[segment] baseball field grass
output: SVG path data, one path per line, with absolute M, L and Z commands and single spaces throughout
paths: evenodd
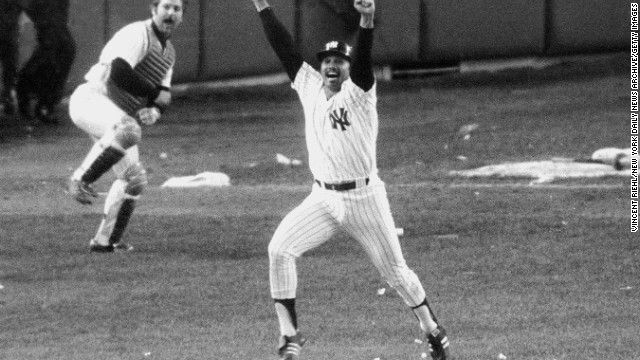
M 29 130 L 7 118 L 0 128 L 0 359 L 14 360 L 275 359 L 278 326 L 269 292 L 267 245 L 280 220 L 308 194 L 312 179 L 307 167 L 302 112 L 294 92 L 286 84 L 180 94 L 158 125 L 144 129 L 141 154 L 151 180 L 126 233 L 126 241 L 136 248 L 127 254 L 89 254 L 87 245 L 101 217 L 103 198 L 91 206 L 80 206 L 65 194 L 66 180 L 88 150 L 90 141 L 66 119 L 58 126 L 33 125 Z M 422 280 L 431 304 L 450 335 L 451 351 L 457 360 L 640 360 L 640 241 L 630 230 L 629 177 L 560 180 L 531 186 L 529 178 L 456 178 L 448 172 L 510 161 L 548 160 L 554 157 L 585 157 L 601 147 L 629 147 L 629 102 L 628 53 L 570 59 L 541 70 L 519 70 L 400 79 L 379 83 L 380 129 L 378 151 L 380 174 L 386 185 L 407 262 Z M 346 236 L 340 236 L 300 258 L 299 323 L 309 339 L 300 358 L 311 360 L 418 360 L 427 352 L 415 319 L 397 294 L 382 280 L 357 244 Z M 208 170 L 228 173 L 232 186 L 215 188 L 167 189 L 160 186 L 171 177 L 197 174 Z M 300 167 L 276 163 L 276 153 L 304 162 Z M 466 140 L 457 130 L 470 123 L 477 127 Z M 112 174 L 97 182 L 98 191 L 107 191 Z

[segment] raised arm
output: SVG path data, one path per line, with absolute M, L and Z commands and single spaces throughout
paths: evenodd
M 253 0 L 262 22 L 265 33 L 270 44 L 283 65 L 291 81 L 294 81 L 297 73 L 303 64 L 303 58 L 296 48 L 292 37 L 284 25 L 280 22 L 275 13 L 266 0 Z
M 371 89 L 375 81 L 373 70 L 371 55 L 372 51 L 374 22 L 375 4 L 374 0 L 354 0 L 354 7 L 361 15 L 360 21 L 354 53 L 351 74 L 352 81 L 363 90 L 367 91 Z

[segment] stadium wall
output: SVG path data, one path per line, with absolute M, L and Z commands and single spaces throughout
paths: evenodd
M 628 34 L 629 4 L 624 0 L 378 0 L 377 25 L 373 56 L 375 64 L 402 67 L 440 67 L 471 60 L 537 56 L 551 56 L 628 50 L 630 45 Z M 190 0 L 183 25 L 175 34 L 173 40 L 179 56 L 173 83 L 216 80 L 281 72 L 280 64 L 267 43 L 253 5 L 250 0 Z M 69 86 L 73 87 L 81 82 L 84 74 L 97 59 L 100 50 L 113 33 L 129 22 L 150 16 L 149 1 L 113 0 L 71 0 L 70 26 L 78 47 L 77 57 L 69 79 Z M 352 0 L 270 0 L 280 18 L 293 34 L 298 45 L 308 61 L 315 64 L 314 54 L 329 39 L 353 40 L 359 16 L 352 7 Z M 34 46 L 33 28 L 25 16 L 21 34 L 21 61 L 25 62 Z

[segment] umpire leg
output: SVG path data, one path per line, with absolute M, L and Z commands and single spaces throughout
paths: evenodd
M 69 0 L 30 0 L 29 4 L 25 7 L 25 11 L 32 20 L 37 33 L 36 37 L 38 44 L 32 56 L 19 73 L 17 86 L 18 104 L 21 115 L 31 118 L 34 114 L 40 121 L 47 123 L 57 123 L 56 119 L 52 117 L 52 112 L 63 96 L 64 86 L 75 56 L 75 43 L 67 25 L 68 21 L 70 5 Z M 31 104 L 32 97 L 37 100 L 35 113 L 32 113 Z
M 12 115 L 15 111 L 13 91 L 15 90 L 18 64 L 18 37 L 19 19 L 21 10 L 15 1 L 7 0 L 0 0 L 0 65 L 2 69 L 2 83 L 3 87 L 0 93 L 0 103 L 3 107 L 3 112 L 8 115 Z
M 35 110 L 35 116 L 44 123 L 56 123 L 57 121 L 52 115 L 63 96 L 67 78 L 75 58 L 76 49 L 74 40 L 70 32 L 65 24 L 55 24 L 44 27 L 40 30 L 43 34 L 42 47 L 41 55 L 49 65 L 43 67 L 41 62 L 34 70 L 35 74 L 36 86 L 32 89 L 37 98 L 37 102 Z

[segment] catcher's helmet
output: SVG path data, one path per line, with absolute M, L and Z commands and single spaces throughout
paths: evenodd
M 318 60 L 321 61 L 326 57 L 330 55 L 338 56 L 350 61 L 352 60 L 351 55 L 352 51 L 352 47 L 345 43 L 341 41 L 331 41 L 326 43 L 324 49 L 320 51 L 316 54 Z

